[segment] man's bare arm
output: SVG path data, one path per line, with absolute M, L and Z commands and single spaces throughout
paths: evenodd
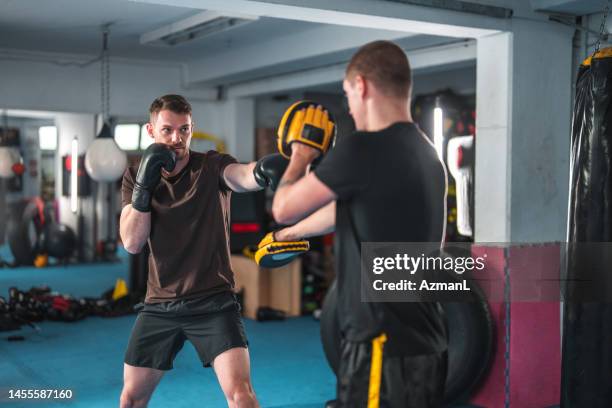
M 120 220 L 120 235 L 125 248 L 129 253 L 134 254 L 139 253 L 143 248 L 149 237 L 151 226 L 151 212 L 141 212 L 132 208 L 132 204 L 127 204 L 122 210 Z
M 277 241 L 293 241 L 316 236 L 324 235 L 335 230 L 336 205 L 336 201 L 333 201 L 326 205 L 294 225 L 287 227 L 275 232 L 274 236 Z
M 233 192 L 245 192 L 261 190 L 263 187 L 256 182 L 253 171 L 257 162 L 252 162 L 247 164 L 241 164 L 235 163 L 227 165 L 223 171 L 223 175 L 225 183 Z

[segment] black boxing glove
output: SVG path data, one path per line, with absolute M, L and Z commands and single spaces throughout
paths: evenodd
M 176 154 L 174 150 L 165 144 L 155 143 L 149 146 L 143 154 L 136 177 L 132 197 L 132 207 L 141 212 L 150 212 L 152 195 L 161 178 L 161 169 L 171 172 L 175 168 L 176 162 Z
M 289 163 L 290 162 L 280 154 L 276 153 L 265 156 L 258 161 L 253 171 L 254 176 L 256 181 L 261 187 L 265 187 L 269 186 L 273 191 L 275 191 Z

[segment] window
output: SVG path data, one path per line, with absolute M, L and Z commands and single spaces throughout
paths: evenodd
M 39 129 L 39 146 L 41 150 L 57 150 L 57 130 L 56 126 L 41 126 Z
M 140 125 L 136 124 L 120 124 L 115 126 L 114 135 L 115 140 L 120 148 L 123 150 L 139 150 L 140 129 Z
M 142 125 L 140 133 L 140 148 L 141 150 L 145 150 L 149 145 L 153 143 L 153 139 L 149 136 L 146 128 L 146 124 Z

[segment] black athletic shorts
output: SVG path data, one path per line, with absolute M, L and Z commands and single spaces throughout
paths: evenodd
M 167 370 L 172 369 L 174 358 L 183 346 L 185 340 L 189 340 L 194 346 L 204 366 L 208 368 L 218 355 L 232 348 L 241 347 L 246 348 L 248 344 L 240 313 L 240 307 L 233 292 L 224 292 L 207 297 L 148 304 L 143 302 L 135 306 L 139 312 L 133 328 L 125 355 L 125 363 L 133 366 Z
M 447 369 L 447 352 L 427 355 L 407 356 L 391 356 L 384 352 L 384 339 L 378 338 L 370 342 L 358 342 L 342 341 L 340 363 L 337 384 L 337 408 L 364 408 L 374 406 L 382 408 L 438 408 L 442 406 Z

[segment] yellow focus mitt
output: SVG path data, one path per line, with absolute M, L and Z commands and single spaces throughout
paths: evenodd
M 286 159 L 290 159 L 291 153 L 291 144 L 297 142 L 305 144 L 318 150 L 324 155 L 335 142 L 336 131 L 335 120 L 327 110 L 319 104 L 315 102 L 306 100 L 297 102 L 290 106 L 284 114 L 279 125 L 277 133 L 278 137 L 278 150 Z
M 283 266 L 289 263 L 299 255 L 309 250 L 309 242 L 305 240 L 297 241 L 275 241 L 272 231 L 261 240 L 255 253 L 255 260 L 258 265 L 267 268 L 274 268 Z

